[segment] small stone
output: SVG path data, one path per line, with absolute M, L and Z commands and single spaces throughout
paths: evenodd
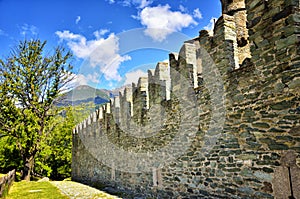
M 241 175 L 247 177 L 252 177 L 253 176 L 253 172 L 250 170 L 246 168 L 245 168 L 241 171 Z
M 261 123 L 257 122 L 259 123 L 253 123 L 253 127 L 262 128 L 268 128 L 271 126 L 267 123 Z
M 253 194 L 254 190 L 252 188 L 248 187 L 239 187 L 238 190 L 239 192 L 250 195 Z
M 287 132 L 285 130 L 274 128 L 272 128 L 268 131 L 271 132 L 278 133 L 282 133 Z
M 225 173 L 223 171 L 219 170 L 217 170 L 216 175 L 218 177 L 224 177 L 225 175 Z
M 255 171 L 254 174 L 254 176 L 258 178 L 259 180 L 264 181 L 271 182 L 273 178 L 273 176 L 271 174 L 260 171 Z
M 288 87 L 291 89 L 299 89 L 300 87 L 300 78 L 298 77 L 296 78 L 295 78 L 290 82 L 288 83 Z
M 300 126 L 294 126 L 296 127 L 292 127 L 289 132 L 290 135 L 296 136 L 300 136 Z
M 243 154 L 236 156 L 237 159 L 246 160 L 253 160 L 257 158 L 258 157 L 254 154 Z
M 283 11 L 282 11 L 273 16 L 272 21 L 275 22 L 286 17 L 291 14 L 292 14 L 293 10 L 293 7 L 291 6 L 286 7 Z
M 227 192 L 233 194 L 237 191 L 236 190 L 229 188 L 225 188 L 225 192 Z
M 260 192 L 256 192 L 255 195 L 257 198 L 265 198 L 263 199 L 271 198 L 269 199 L 273 198 L 271 199 L 275 198 L 271 195 L 266 193 Z
M 280 82 L 278 83 L 274 86 L 274 90 L 276 93 L 280 93 L 284 90 L 285 86 L 283 83 Z
M 271 168 L 265 167 L 263 167 L 263 171 L 267 173 L 273 173 L 275 171 Z
M 281 110 L 290 108 L 292 106 L 291 102 L 287 101 L 281 101 L 283 102 L 279 102 L 275 104 L 271 105 L 270 104 L 271 109 L 276 110 Z
M 287 145 L 279 143 L 275 143 L 268 145 L 271 150 L 286 150 L 290 148 L 287 146 Z
M 268 193 L 272 193 L 273 192 L 272 185 L 272 184 L 268 182 L 264 182 L 263 185 L 264 183 L 264 188 L 263 186 L 261 190 Z
M 244 113 L 244 117 L 251 117 L 256 115 L 254 111 L 250 109 L 246 109 Z

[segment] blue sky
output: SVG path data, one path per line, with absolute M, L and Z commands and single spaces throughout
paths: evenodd
M 157 62 L 167 60 L 169 52 L 178 52 L 183 41 L 198 36 L 198 32 L 203 29 L 211 29 L 213 18 L 218 18 L 221 13 L 220 0 L 211 0 L 207 1 L 201 0 L 90 0 L 83 1 L 72 0 L 0 0 L 0 57 L 5 59 L 9 52 L 20 40 L 32 38 L 36 39 L 47 40 L 47 48 L 52 49 L 58 45 L 62 45 L 69 49 L 73 54 L 74 75 L 76 76 L 76 85 L 87 84 L 95 87 L 111 89 L 136 80 L 138 76 L 145 75 L 148 68 L 154 68 Z

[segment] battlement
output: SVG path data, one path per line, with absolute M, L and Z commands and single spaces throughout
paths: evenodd
M 107 103 L 101 106 L 85 120 L 73 129 L 73 148 L 72 179 L 92 183 L 97 182 L 111 186 L 126 188 L 132 192 L 160 198 L 200 198 L 284 198 L 292 195 L 296 198 L 300 196 L 299 190 L 300 138 L 300 69 L 299 46 L 300 42 L 299 23 L 299 0 L 222 0 L 222 15 L 216 22 L 212 36 L 205 30 L 200 31 L 199 36 L 184 43 L 178 53 L 169 53 L 169 62 L 158 62 L 155 69 L 148 70 L 147 77 L 140 77 L 137 84 L 133 84 Z M 144 172 L 132 172 L 147 166 L 152 169 Z M 183 153 L 174 158 L 179 150 Z M 151 164 L 154 160 L 162 164 Z M 139 161 L 132 161 L 134 156 Z M 127 151 L 130 155 L 124 155 Z M 109 148 L 113 144 L 113 149 Z

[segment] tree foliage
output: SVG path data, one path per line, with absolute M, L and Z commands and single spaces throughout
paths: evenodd
M 22 158 L 23 168 L 23 172 L 22 179 L 30 180 L 30 175 L 33 169 L 35 157 L 42 148 L 44 148 L 43 143 L 49 138 L 51 131 L 47 126 L 56 114 L 56 110 L 53 106 L 67 84 L 71 80 L 69 75 L 72 68 L 70 64 L 71 54 L 58 46 L 52 54 L 46 54 L 45 49 L 46 42 L 38 40 L 25 41 L 20 42 L 18 46 L 12 50 L 11 55 L 5 60 L 0 60 L 0 131 L 2 136 L 8 136 L 11 141 L 15 143 Z

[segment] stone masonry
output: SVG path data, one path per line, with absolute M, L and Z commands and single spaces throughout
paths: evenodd
M 104 185 L 145 198 L 295 198 L 300 199 L 300 33 L 299 0 L 222 0 L 222 15 L 216 22 L 213 35 L 209 35 L 207 31 L 202 30 L 197 38 L 185 42 L 178 54 L 172 52 L 169 56 L 169 63 L 158 62 L 155 70 L 148 70 L 148 77 L 141 77 L 137 84 L 127 88 L 108 103 L 102 106 L 76 127 L 73 131 L 72 179 L 99 187 Z

